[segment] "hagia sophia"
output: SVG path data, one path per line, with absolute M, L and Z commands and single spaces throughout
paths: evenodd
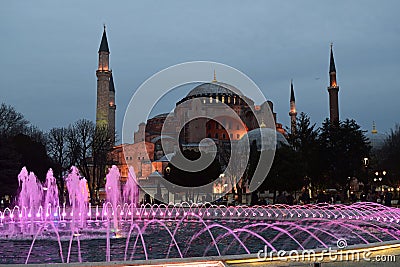
M 120 169 L 122 182 L 128 177 L 128 166 L 133 166 L 141 187 L 154 192 L 159 185 L 158 179 L 163 176 L 166 167 L 177 149 L 191 149 L 198 150 L 200 145 L 208 146 L 204 143 L 199 142 L 205 138 L 211 139 L 216 145 L 218 150 L 229 149 L 230 144 L 237 142 L 244 136 L 257 139 L 256 135 L 257 131 L 264 127 L 267 116 L 271 111 L 274 120 L 277 137 L 277 144 L 288 143 L 286 139 L 288 134 L 277 120 L 277 115 L 274 111 L 273 102 L 269 100 L 258 105 L 251 99 L 247 97 L 236 87 L 217 80 L 217 76 L 214 70 L 214 78 L 210 81 L 196 86 L 182 99 L 178 101 L 172 113 L 160 114 L 148 119 L 138 125 L 138 130 L 133 135 L 135 141 L 131 144 L 120 144 L 115 146 L 112 152 L 112 162 Z M 97 80 L 97 100 L 96 125 L 107 125 L 111 131 L 115 132 L 115 90 L 112 73 L 109 67 L 109 50 L 105 26 L 103 33 L 99 50 L 99 64 L 96 72 Z M 336 78 L 336 68 L 331 44 L 330 55 L 330 64 L 329 71 L 330 83 L 328 87 L 330 119 L 332 124 L 339 123 L 338 93 L 339 89 Z M 290 92 L 290 108 L 289 113 L 291 124 L 290 131 L 295 134 L 297 114 L 293 84 L 291 81 Z M 224 114 L 224 110 L 233 110 L 237 117 Z M 195 114 L 199 118 L 187 121 L 191 114 Z M 162 194 L 167 194 L 164 199 L 170 200 L 170 196 L 163 190 Z M 178 144 L 175 140 L 179 140 Z

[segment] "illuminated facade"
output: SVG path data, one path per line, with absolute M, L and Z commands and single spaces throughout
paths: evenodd
M 144 142 L 154 144 L 154 154 L 153 171 L 157 170 L 163 173 L 164 169 L 160 161 L 165 162 L 165 156 L 173 154 L 178 149 L 191 149 L 198 150 L 201 145 L 203 149 L 207 150 L 207 143 L 199 143 L 206 138 L 210 138 L 217 145 L 218 151 L 230 149 L 230 144 L 239 141 L 247 132 L 260 127 L 256 119 L 267 121 L 268 117 L 267 114 L 271 111 L 276 122 L 276 114 L 273 110 L 273 103 L 270 101 L 266 101 L 260 105 L 255 105 L 253 101 L 242 94 L 240 90 L 228 84 L 216 81 L 215 76 L 213 81 L 201 84 L 192 89 L 184 98 L 177 102 L 174 111 L 169 114 L 161 114 L 148 119 L 146 123 L 141 123 L 137 132 L 134 133 L 134 143 Z M 281 124 L 276 123 L 276 130 L 282 134 L 286 134 Z M 237 116 L 235 118 L 228 114 L 224 115 L 227 111 L 233 111 Z M 195 117 L 195 119 L 187 119 Z

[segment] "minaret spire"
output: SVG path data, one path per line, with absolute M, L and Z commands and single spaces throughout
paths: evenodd
M 336 126 L 339 125 L 339 108 L 338 97 L 339 87 L 337 83 L 336 74 L 336 70 L 333 51 L 333 43 L 331 43 L 330 46 L 330 63 L 329 70 L 330 84 L 328 88 L 329 96 L 330 119 L 331 124 Z
M 291 101 L 295 102 L 295 98 L 293 86 L 293 79 L 291 79 L 291 91 L 290 102 L 293 102 Z
M 293 84 L 293 80 L 291 80 L 290 85 L 290 91 L 291 89 L 290 96 L 290 110 L 289 115 L 291 119 L 291 132 L 294 136 L 296 133 L 296 119 L 297 113 L 296 108 L 294 91 Z
M 103 52 L 109 52 L 107 53 L 111 52 L 109 50 L 107 38 L 106 33 L 106 26 L 107 25 L 103 24 L 103 28 L 104 28 L 101 42 L 98 53 Z
M 330 46 L 330 64 L 329 68 L 330 82 L 330 86 L 333 87 L 337 86 L 336 75 L 336 70 L 334 58 L 333 51 L 333 43 L 331 43 Z
M 336 72 L 334 57 L 333 52 L 333 43 L 331 43 L 330 46 L 330 73 L 332 72 Z

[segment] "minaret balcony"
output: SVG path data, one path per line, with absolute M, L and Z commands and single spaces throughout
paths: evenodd
M 96 69 L 96 74 L 110 74 L 111 72 L 111 70 L 107 69 L 98 69 L 97 71 Z

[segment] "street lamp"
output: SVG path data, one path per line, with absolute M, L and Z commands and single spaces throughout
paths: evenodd
M 371 183 L 370 183 L 368 170 L 369 164 L 369 159 L 368 157 L 364 157 L 363 160 L 363 162 L 365 170 L 365 178 L 366 176 L 364 183 L 365 181 L 364 193 L 366 195 L 369 193 L 367 192 L 371 190 Z
M 378 182 L 378 180 L 381 186 L 382 184 L 382 182 L 387 173 L 384 169 L 383 171 L 375 171 L 375 173 L 374 182 Z
M 364 166 L 367 167 L 368 167 L 369 163 L 369 159 L 366 157 L 364 157 L 363 162 L 364 162 Z

